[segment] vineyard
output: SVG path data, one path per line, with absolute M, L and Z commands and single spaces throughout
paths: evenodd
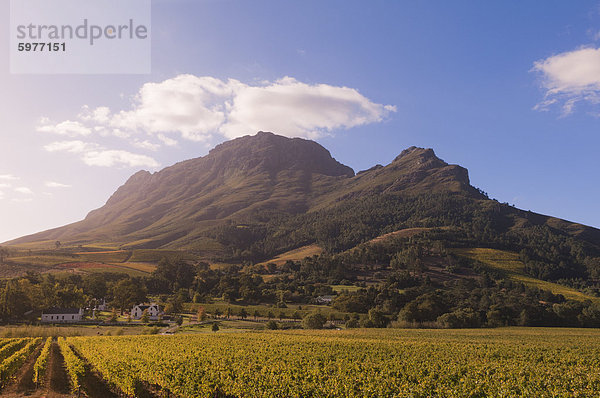
M 393 330 L 241 332 L 164 336 L 74 337 L 43 340 L 39 338 L 0 340 L 0 378 L 3 387 L 15 382 L 15 373 L 30 374 L 35 379 L 39 394 L 44 394 L 52 362 L 58 359 L 68 381 L 63 395 L 101 396 L 249 397 L 357 397 L 361 396 L 444 397 L 528 396 L 532 397 L 597 396 L 600 389 L 600 329 L 530 329 L 516 328 L 485 330 Z M 27 360 L 34 371 L 27 373 L 19 369 Z M 98 378 L 94 384 L 90 380 L 95 374 Z M 98 388 L 99 383 L 104 385 L 101 393 Z M 58 350 L 54 358 L 52 346 Z

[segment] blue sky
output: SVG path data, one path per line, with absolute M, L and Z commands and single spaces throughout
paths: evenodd
M 156 170 L 182 160 L 205 155 L 216 143 L 260 129 L 286 135 L 313 138 L 329 149 L 334 157 L 357 171 L 389 162 L 408 146 L 432 147 L 443 160 L 469 168 L 471 183 L 501 201 L 526 209 L 600 227 L 599 197 L 600 145 L 600 2 L 410 1 L 244 1 L 154 0 L 152 11 L 152 75 L 10 75 L 7 56 L 2 58 L 0 76 L 0 242 L 81 219 L 91 210 L 104 204 L 112 192 L 138 169 Z M 174 118 L 165 111 L 169 104 L 190 112 L 189 118 Z M 8 55 L 8 36 L 5 30 L 0 37 L 0 52 Z M 9 16 L 8 2 L 1 2 L 0 14 L 7 25 Z M 198 98 L 186 103 L 190 89 Z M 95 128 L 107 129 L 105 134 L 95 134 Z

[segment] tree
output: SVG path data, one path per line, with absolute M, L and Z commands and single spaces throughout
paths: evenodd
M 373 327 L 378 328 L 382 328 L 386 327 L 389 322 L 389 319 L 385 316 L 384 312 L 379 310 L 375 308 L 371 308 L 368 313 L 369 319 L 370 320 Z
M 226 315 L 227 319 L 229 319 L 233 312 L 232 311 L 230 307 L 227 307 L 226 311 Z
M 267 329 L 272 330 L 276 330 L 278 329 L 278 325 L 277 324 L 274 320 L 269 320 L 266 325 Z
M 183 302 L 180 296 L 176 295 L 170 299 L 164 309 L 165 313 L 172 314 L 177 314 L 183 311 Z
M 332 325 L 335 323 L 336 319 L 335 313 L 331 312 L 329 315 L 329 320 Z
M 9 253 L 7 249 L 3 247 L 0 247 L 0 263 L 3 263 L 6 258 L 8 257 Z
M 149 323 L 150 317 L 147 309 L 145 309 L 142 314 L 141 321 L 141 322 L 145 324 Z
M 259 310 L 257 310 L 259 309 L 255 310 L 253 314 L 254 318 L 255 322 L 260 315 L 261 317 L 261 314 Z
M 117 312 L 115 308 L 112 309 L 111 317 L 109 318 L 109 322 L 117 322 L 118 318 Z
M 4 318 L 20 317 L 31 308 L 31 303 L 26 290 L 27 286 L 23 286 L 18 280 L 9 280 L 0 295 L 0 315 Z
M 239 314 L 243 321 L 248 315 L 247 311 L 243 308 L 241 309 Z
M 217 332 L 219 329 L 219 327 L 217 323 L 215 323 L 217 322 L 213 323 L 212 328 L 211 328 L 213 332 Z
M 222 315 L 222 311 L 218 308 L 217 307 L 214 311 L 214 317 L 217 318 L 218 318 Z
M 131 308 L 136 304 L 141 303 L 146 301 L 146 291 L 145 287 L 128 278 L 121 280 L 114 285 L 112 289 L 113 302 L 112 303 L 114 307 L 119 308 L 122 316 L 124 308 Z
M 324 325 L 327 320 L 326 317 L 319 312 L 315 312 L 309 314 L 305 316 L 302 322 L 304 328 L 307 329 L 322 329 Z
M 205 321 L 207 316 L 205 310 L 203 306 L 200 306 L 197 311 L 197 321 L 200 322 Z
M 57 250 L 61 247 L 61 243 L 60 241 L 56 241 L 55 243 L 55 247 Z

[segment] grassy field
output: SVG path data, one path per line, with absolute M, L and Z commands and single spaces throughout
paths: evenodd
M 74 253 L 77 255 L 84 261 L 96 262 L 115 263 L 119 263 L 127 261 L 132 255 L 132 251 L 117 250 L 119 251 L 110 251 L 88 252 L 84 252 Z
M 519 258 L 518 254 L 506 251 L 484 248 L 473 248 L 469 249 L 454 249 L 455 253 L 462 256 L 479 261 L 487 267 L 504 272 L 510 279 L 521 282 L 527 286 L 550 291 L 555 294 L 562 294 L 565 298 L 582 301 L 585 300 L 600 301 L 599 297 L 590 296 L 571 288 L 558 284 L 537 279 L 524 274 L 524 264 Z
M 189 335 L 161 336 L 78 337 L 67 339 L 102 376 L 126 394 L 134 394 L 137 382 L 144 381 L 157 385 L 176 396 L 187 397 L 229 396 L 342 397 L 555 397 L 597 397 L 600 389 L 600 329 L 505 328 L 466 330 L 422 330 L 378 329 L 309 331 L 305 330 L 232 332 L 227 330 Z
M 153 326 L 148 326 L 133 324 L 134 325 L 114 326 L 82 325 L 49 325 L 33 326 L 29 325 L 25 326 L 0 326 L 0 338 L 44 337 L 69 336 L 100 336 L 123 335 L 135 335 L 155 333 Z
M 134 262 L 157 263 L 163 258 L 174 259 L 181 258 L 189 260 L 195 260 L 196 256 L 188 253 L 172 250 L 150 249 L 137 249 L 133 251 L 131 258 L 127 261 Z
M 316 245 L 310 245 L 295 249 L 279 255 L 268 261 L 259 264 L 273 263 L 279 266 L 284 264 L 287 260 L 294 261 L 300 261 L 306 257 L 310 257 L 314 255 L 318 255 L 322 253 L 323 249 Z
M 352 285 L 331 285 L 332 289 L 337 293 L 340 293 L 344 291 L 353 292 L 357 291 L 361 289 L 361 287 Z

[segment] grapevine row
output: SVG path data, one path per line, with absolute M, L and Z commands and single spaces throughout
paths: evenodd
M 9 342 L 0 348 L 0 361 L 2 361 L 9 357 L 26 343 L 27 339 L 11 339 Z
M 48 361 L 49 360 L 50 350 L 52 343 L 52 337 L 48 337 L 46 340 L 44 345 L 34 365 L 33 372 L 33 382 L 37 385 L 39 385 L 45 374 Z
M 0 386 L 3 387 L 7 384 L 11 377 L 21 366 L 37 347 L 42 339 L 40 338 L 35 338 L 33 339 L 23 339 L 27 341 L 25 346 L 15 353 L 3 361 L 0 365 Z
M 85 368 L 84 363 L 73 351 L 71 347 L 64 337 L 59 337 L 58 342 L 62 354 L 64 358 L 65 366 L 71 382 L 72 391 L 76 391 L 80 389 L 80 384 L 83 377 L 85 373 Z

